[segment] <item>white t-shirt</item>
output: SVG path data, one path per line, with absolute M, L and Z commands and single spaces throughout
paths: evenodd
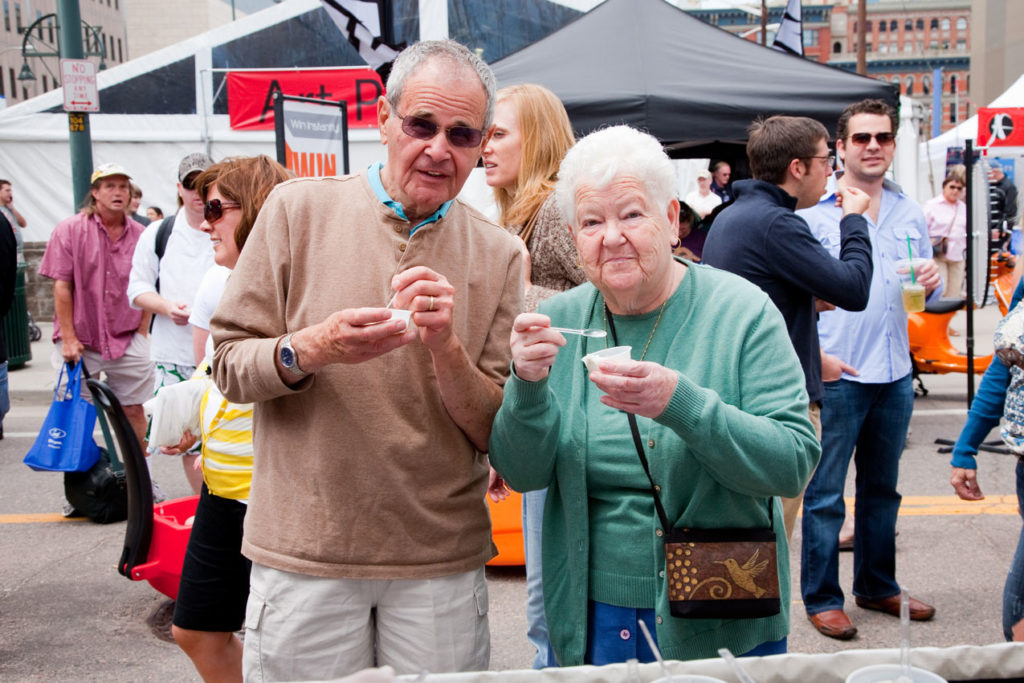
M 707 196 L 701 196 L 699 190 L 695 190 L 686 195 L 685 201 L 702 218 L 709 213 L 722 202 L 721 198 L 713 192 L 709 192 Z
M 215 265 L 206 272 L 200 284 L 193 304 L 189 322 L 192 326 L 209 332 L 211 318 L 222 295 L 231 270 L 223 266 Z M 213 349 L 212 335 L 207 337 L 205 352 L 208 357 L 212 357 Z
M 159 269 L 160 295 L 171 301 L 193 303 L 200 282 L 206 271 L 215 264 L 212 244 L 209 235 L 189 226 L 184 208 L 178 211 L 162 260 L 158 259 L 155 252 L 156 234 L 162 221 L 152 222 L 143 232 L 139 239 L 133 257 L 127 296 L 133 308 L 141 308 L 133 303 L 136 297 L 147 292 L 156 292 L 155 285 Z M 191 367 L 195 365 L 192 343 L 192 325 L 177 325 L 167 316 L 157 315 L 153 325 L 150 344 L 150 356 L 155 362 L 170 363 Z

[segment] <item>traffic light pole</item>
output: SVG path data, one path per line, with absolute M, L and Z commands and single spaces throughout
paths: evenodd
M 68 112 L 69 134 L 69 143 L 74 203 L 73 211 L 77 211 L 87 198 L 90 188 L 90 178 L 93 168 L 89 114 L 82 112 Z M 80 59 L 84 58 L 79 0 L 57 0 L 56 10 L 59 22 L 60 54 L 61 59 Z

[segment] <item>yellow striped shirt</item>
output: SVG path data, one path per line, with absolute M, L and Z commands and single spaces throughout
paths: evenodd
M 253 450 L 252 444 L 253 404 L 236 404 L 228 402 L 222 395 L 215 384 L 211 383 L 201 402 L 200 410 L 202 417 L 203 444 L 202 448 L 204 480 L 210 492 L 220 497 L 247 502 L 252 478 Z

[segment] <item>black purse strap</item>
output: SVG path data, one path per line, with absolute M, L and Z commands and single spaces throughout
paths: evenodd
M 644 450 L 635 414 L 627 412 L 626 413 L 637 454 L 649 481 L 656 511 L 665 533 L 669 532 L 674 527 L 669 521 L 659 496 L 659 488 L 654 482 Z M 614 345 L 618 345 L 613 316 L 605 303 L 605 311 L 611 338 Z M 773 497 L 769 497 L 768 505 L 769 519 L 769 528 L 773 528 L 774 524 L 773 517 Z
M 643 447 L 635 414 L 626 412 L 634 443 L 640 461 L 650 484 L 655 507 L 663 529 L 666 533 L 673 527 L 669 522 L 658 493 L 659 489 L 652 477 Z M 605 311 L 613 344 L 618 345 L 613 316 L 605 303 Z

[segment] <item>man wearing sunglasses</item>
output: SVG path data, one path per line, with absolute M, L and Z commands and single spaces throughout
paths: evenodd
M 804 117 L 774 116 L 752 124 L 746 149 L 754 179 L 738 181 L 732 188 L 736 199 L 717 216 L 704 247 L 702 262 L 740 275 L 764 289 L 783 315 L 793 345 L 805 374 L 811 420 L 820 433 L 820 411 L 824 392 L 817 326 L 816 300 L 857 312 L 867 305 L 872 270 L 871 246 L 863 213 L 869 204 L 867 194 L 851 186 L 842 191 L 841 246 L 837 259 L 820 244 L 795 210 L 814 206 L 825 192 L 835 158 L 828 150 L 829 133 L 819 121 Z M 783 499 L 787 536 L 791 538 L 802 497 Z
M 867 308 L 858 312 L 838 309 L 821 313 L 818 328 L 822 346 L 825 390 L 822 412 L 822 458 L 806 490 L 803 509 L 801 583 L 805 609 L 817 631 L 837 639 L 852 639 L 857 631 L 844 610 L 844 596 L 838 577 L 839 532 L 844 518 L 843 492 L 852 455 L 857 469 L 853 591 L 858 607 L 899 616 L 901 589 L 895 578 L 895 528 L 901 497 L 897 490 L 898 466 L 912 412 L 913 395 L 906 313 L 902 304 L 900 268 L 907 269 L 908 249 L 915 259 L 914 276 L 931 298 L 939 298 L 942 282 L 934 262 L 925 218 L 919 206 L 885 176 L 894 158 L 897 113 L 883 100 L 865 100 L 846 107 L 837 124 L 837 153 L 846 168 L 836 183 L 840 192 L 855 188 L 867 194 L 870 202 L 865 212 L 872 249 L 873 270 Z M 842 240 L 839 224 L 842 212 L 834 192 L 801 213 L 823 247 L 838 257 Z M 911 597 L 910 619 L 927 620 L 934 616 L 934 608 Z
M 391 665 L 399 674 L 487 669 L 490 656 L 484 564 L 494 555 L 485 496 L 488 483 L 487 439 L 509 369 L 509 335 L 522 301 L 523 262 L 516 240 L 455 198 L 481 154 L 494 111 L 494 74 L 476 55 L 454 41 L 424 41 L 408 48 L 397 57 L 376 111 L 386 159 L 353 176 L 298 179 L 278 186 L 265 202 L 210 325 L 215 342 L 214 379 L 230 401 L 255 403 L 254 470 L 242 552 L 253 561 L 243 661 L 246 680 L 315 680 L 338 678 L 372 665 Z
M 203 202 L 193 183 L 199 174 L 214 163 L 206 153 L 190 153 L 179 162 L 177 187 L 179 208 L 178 212 L 148 226 L 140 238 L 132 260 L 132 268 L 127 293 L 132 306 L 153 314 L 150 348 L 155 367 L 154 393 L 164 386 L 169 386 L 190 378 L 203 354 L 206 337 L 205 331 L 192 329 L 188 319 L 198 286 L 207 270 L 214 265 L 214 253 L 209 237 L 199 229 L 203 221 Z M 202 484 L 202 472 L 195 467 L 198 445 L 195 449 L 181 456 L 185 474 L 193 490 L 198 494 Z

